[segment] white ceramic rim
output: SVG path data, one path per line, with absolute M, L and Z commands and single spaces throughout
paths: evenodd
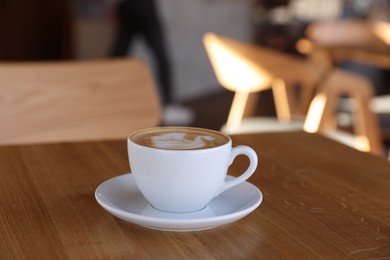
M 226 146 L 226 145 L 230 146 L 232 145 L 232 141 L 229 135 L 226 134 L 218 131 L 204 128 L 191 127 L 179 126 L 164 126 L 160 127 L 156 127 L 146 128 L 132 132 L 127 138 L 129 144 L 130 141 L 133 145 L 147 149 L 158 150 L 166 152 L 185 152 L 189 153 L 200 152 L 216 150 Z M 196 131 L 205 132 L 210 132 L 225 137 L 228 141 L 225 143 L 221 145 L 214 147 L 198 149 L 170 149 L 158 148 L 147 146 L 142 145 L 134 142 L 132 139 L 133 136 L 139 133 L 149 131 L 157 130 L 160 129 L 192 129 Z

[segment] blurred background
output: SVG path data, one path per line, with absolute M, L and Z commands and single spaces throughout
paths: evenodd
M 338 19 L 358 19 L 363 21 L 383 16 L 389 18 L 389 9 L 374 7 L 383 4 L 388 4 L 388 0 L 161 0 L 155 0 L 172 73 L 172 92 L 175 102 L 183 105 L 193 111 L 195 116 L 190 125 L 215 129 L 219 129 L 225 123 L 234 94 L 219 86 L 202 42 L 203 35 L 209 31 L 242 41 L 268 47 L 294 55 L 301 56 L 296 47 L 297 41 L 305 36 L 307 28 L 314 22 Z M 110 56 L 118 28 L 118 6 L 121 0 L 0 0 L 0 61 L 14 61 L 74 59 L 96 59 Z M 369 65 L 347 62 L 338 66 L 366 75 L 374 82 L 377 95 L 388 94 L 390 90 L 388 70 Z M 136 37 L 125 55 L 139 57 L 145 60 L 157 74 L 156 62 L 149 47 L 141 37 Z M 272 94 L 266 92 L 261 96 L 256 113 L 262 115 L 275 115 Z

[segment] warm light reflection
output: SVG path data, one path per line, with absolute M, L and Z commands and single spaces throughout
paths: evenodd
M 377 21 L 373 23 L 372 27 L 374 32 L 378 38 L 379 38 L 388 45 L 390 45 L 390 22 L 378 21 Z
M 313 100 L 311 104 L 303 127 L 304 131 L 311 133 L 319 132 L 321 117 L 324 113 L 326 102 L 326 94 L 318 94 Z M 367 152 L 372 151 L 372 147 L 370 147 L 370 142 L 367 136 L 359 135 L 354 138 L 352 146 L 361 151 Z M 337 134 L 339 135 L 334 135 L 334 139 L 341 141 L 344 139 L 341 134 Z M 330 136 L 333 135 L 329 132 Z M 350 143 L 346 141 L 345 143 Z
M 229 114 L 226 127 L 228 132 L 233 132 L 237 130 L 240 126 L 242 119 L 243 114 L 245 109 L 245 105 L 247 101 L 249 93 L 247 92 L 242 92 L 238 91 L 235 95 L 233 101 Z
M 281 79 L 275 78 L 272 83 L 272 88 L 277 116 L 279 121 L 282 122 L 286 123 L 290 121 L 291 121 L 292 117 L 291 108 L 290 110 L 288 98 L 289 99 L 285 81 Z
M 218 37 L 211 33 L 207 33 L 204 37 L 204 41 L 208 54 L 213 66 L 216 75 L 220 83 L 226 88 L 236 93 L 232 104 L 227 123 L 227 131 L 233 131 L 239 128 L 244 112 L 249 93 L 259 91 L 270 87 L 271 76 L 258 64 L 253 63 L 240 53 L 240 49 L 231 48 L 229 45 Z
M 296 48 L 299 52 L 303 54 L 307 54 L 311 53 L 313 49 L 313 45 L 309 40 L 305 39 L 299 39 L 296 44 Z
M 207 38 L 210 58 L 214 64 L 214 69 L 221 83 L 227 88 L 233 91 L 242 91 L 251 92 L 259 90 L 269 85 L 270 77 L 268 73 L 257 66 L 256 66 L 227 47 L 221 44 L 215 39 L 211 38 Z
M 361 151 L 366 152 L 367 152 L 371 151 L 370 146 L 370 144 L 368 138 L 365 136 L 357 136 L 356 139 L 356 148 Z
M 318 94 L 312 101 L 303 127 L 306 132 L 313 133 L 318 132 L 320 123 L 321 117 L 323 114 L 325 108 L 326 100 L 326 95 L 324 94 Z

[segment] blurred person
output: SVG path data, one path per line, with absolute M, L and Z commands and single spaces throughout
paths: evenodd
M 110 56 L 117 57 L 126 56 L 136 36 L 142 37 L 153 55 L 156 66 L 157 77 L 160 93 L 162 103 L 164 107 L 163 120 L 163 125 L 172 125 L 176 124 L 183 125 L 188 125 L 193 121 L 194 115 L 192 111 L 175 103 L 173 96 L 172 77 L 171 66 L 167 51 L 163 29 L 161 24 L 157 6 L 154 0 L 122 0 L 116 5 L 117 29 L 113 45 Z

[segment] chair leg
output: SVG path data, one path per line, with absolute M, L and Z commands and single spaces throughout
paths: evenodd
M 323 132 L 330 127 L 330 122 L 334 122 L 334 116 L 336 109 L 337 102 L 337 98 L 332 92 L 330 88 L 322 87 L 318 92 L 310 104 L 308 112 L 305 121 L 304 126 L 304 130 L 311 133 L 318 132 Z
M 378 155 L 383 155 L 383 152 L 380 135 L 379 123 L 376 115 L 370 110 L 369 103 L 372 98 L 372 94 L 358 97 L 357 99 L 357 103 L 356 118 L 354 127 L 356 132 L 356 135 L 360 137 L 358 144 L 361 150 L 366 150 Z
M 291 120 L 292 116 L 292 110 L 294 101 L 293 98 L 293 89 L 286 84 L 286 82 L 280 79 L 274 79 L 271 85 L 276 109 L 277 117 L 279 121 L 287 122 Z
M 248 98 L 249 94 L 249 92 L 243 91 L 236 91 L 233 100 L 228 117 L 228 118 L 226 126 L 228 131 L 233 131 L 239 128 L 239 127 L 241 123 L 244 112 Z
M 324 81 L 319 91 L 311 103 L 304 125 L 304 130 L 308 132 L 326 132 L 328 128 L 333 128 L 329 123 L 333 122 L 337 106 L 337 99 L 343 95 L 347 95 L 357 101 L 357 108 L 354 112 L 354 128 L 355 134 L 358 138 L 357 149 L 364 151 L 370 152 L 377 155 L 383 155 L 383 150 L 381 142 L 381 138 L 378 119 L 374 113 L 370 109 L 369 104 L 373 96 L 373 92 L 371 84 L 368 80 L 359 76 L 344 72 L 339 70 L 336 70 L 330 74 L 328 79 Z
M 310 82 L 311 83 L 303 82 L 301 84 L 300 92 L 301 91 L 298 104 L 299 104 L 297 113 L 302 115 L 306 115 L 310 106 L 310 104 L 314 97 L 316 93 L 316 88 L 314 87 L 314 83 Z
M 257 105 L 260 98 L 261 92 L 253 92 L 249 94 L 246 105 L 244 110 L 243 117 L 251 117 L 255 115 Z

